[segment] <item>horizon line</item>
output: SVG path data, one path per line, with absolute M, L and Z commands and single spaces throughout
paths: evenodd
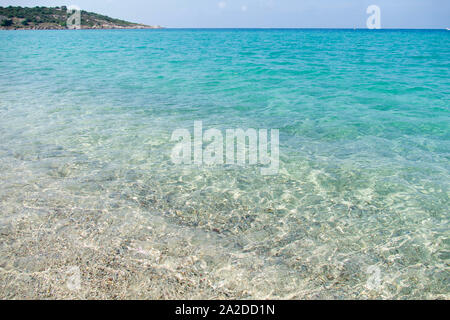
M 164 29 L 321 29 L 344 30 L 400 30 L 446 30 L 450 29 L 445 27 L 439 28 L 426 28 L 416 27 L 412 28 L 402 27 L 398 27 L 374 29 L 370 29 L 366 27 L 168 27 L 160 26 Z
M 109 30 L 150 30 L 154 31 L 161 30 L 338 30 L 361 31 L 365 30 L 370 31 L 381 31 L 385 30 L 389 31 L 414 30 L 418 31 L 423 30 L 446 31 L 450 31 L 450 28 L 382 28 L 378 29 L 360 28 L 342 27 L 344 28 L 320 27 L 170 27 L 160 26 L 160 28 L 152 29 L 129 28 L 129 29 L 116 28 L 94 29 L 89 28 L 83 29 L 79 29 L 76 31 L 83 30 L 85 31 L 90 30 L 102 31 Z M 0 31 L 66 31 L 64 30 L 74 31 L 69 29 L 0 29 Z

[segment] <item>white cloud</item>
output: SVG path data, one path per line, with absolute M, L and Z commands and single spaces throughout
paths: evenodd
M 248 8 L 246 5 L 244 5 L 241 7 L 241 11 L 246 12 Z
M 227 3 L 224 1 L 222 1 L 218 3 L 218 7 L 221 9 L 224 9 L 226 7 Z

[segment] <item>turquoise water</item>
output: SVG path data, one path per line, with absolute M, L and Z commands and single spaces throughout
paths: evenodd
M 279 298 L 298 299 L 449 298 L 449 249 L 450 63 L 450 31 L 283 30 L 167 30 L 87 31 L 0 31 L 0 297 L 5 298 Z M 170 156 L 174 143 L 169 140 L 173 131 L 182 127 L 192 131 L 196 120 L 202 121 L 204 129 L 263 128 L 280 130 L 280 171 L 274 176 L 262 176 L 258 167 L 173 165 Z M 81 285 L 76 291 L 66 287 L 68 265 L 80 269 Z

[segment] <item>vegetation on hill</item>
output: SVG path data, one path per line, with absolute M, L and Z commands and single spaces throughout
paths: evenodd
M 63 29 L 67 28 L 67 20 L 69 16 L 66 6 L 58 7 L 30 7 L 11 6 L 7 7 L 0 7 L 0 29 Z M 156 28 L 113 18 L 95 13 L 85 11 L 81 11 L 81 29 L 103 29 L 126 28 Z

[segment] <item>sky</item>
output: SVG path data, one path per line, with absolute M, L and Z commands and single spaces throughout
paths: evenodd
M 159 25 L 171 28 L 356 28 L 365 28 L 368 17 L 366 10 L 369 5 L 377 5 L 381 10 L 381 28 L 450 28 L 450 0 L 69 0 L 37 0 L 33 1 L 25 0 L 18 0 L 12 1 L 0 0 L 0 6 L 48 6 L 77 5 L 82 9 L 130 21 L 152 25 Z

